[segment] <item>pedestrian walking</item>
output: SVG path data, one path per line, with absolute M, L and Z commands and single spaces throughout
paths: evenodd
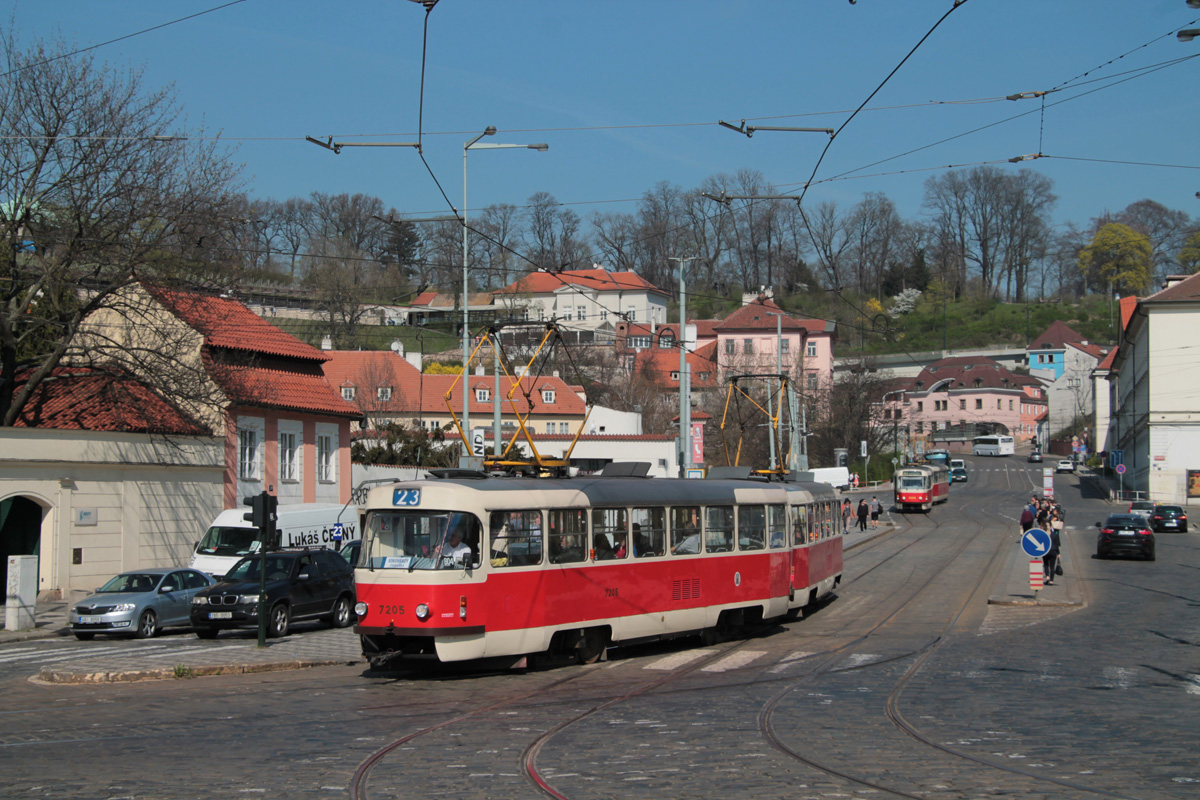
M 876 496 L 872 496 L 870 504 L 870 510 L 871 528 L 878 528 L 878 522 L 882 511 L 882 507 L 880 502 Z
M 849 529 L 850 520 L 853 515 L 853 508 L 850 500 L 847 498 L 843 500 L 841 512 L 843 525 L 843 534 L 848 533 Z
M 853 473 L 851 477 L 851 481 L 853 489 L 859 488 L 859 478 L 857 473 Z
M 861 498 L 857 510 L 858 526 L 858 530 L 863 531 L 867 531 L 867 523 L 869 511 L 869 507 L 866 498 Z
M 1028 505 L 1022 509 L 1019 521 L 1022 533 L 1023 534 L 1032 528 L 1035 520 L 1035 516 L 1032 506 Z
M 1063 521 L 1054 513 L 1047 529 L 1051 540 L 1051 546 L 1043 558 L 1044 576 L 1044 584 L 1052 585 L 1056 576 L 1061 546 L 1061 531 L 1063 527 Z

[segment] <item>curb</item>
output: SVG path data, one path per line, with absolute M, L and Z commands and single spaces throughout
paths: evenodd
M 201 677 L 262 673 L 328 666 L 352 666 L 356 664 L 365 663 L 364 659 L 304 659 L 276 662 L 269 662 L 254 664 L 216 665 L 192 667 L 175 667 L 154 669 L 101 671 L 88 673 L 69 670 L 59 670 L 52 668 L 44 668 L 30 680 L 35 683 L 55 685 L 121 683 L 169 679 L 182 680 Z

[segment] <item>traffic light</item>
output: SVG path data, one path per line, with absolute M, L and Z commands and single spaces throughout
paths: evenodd
M 264 493 L 260 496 L 264 502 L 264 515 L 263 538 L 269 549 L 276 549 L 281 546 L 280 533 L 277 527 L 277 519 L 278 497 Z
M 277 518 L 278 498 L 264 491 L 260 494 L 243 498 L 243 505 L 250 506 L 251 510 L 243 514 L 243 518 L 260 531 L 260 539 L 265 543 L 266 550 L 280 547 L 279 534 L 276 524 Z
M 257 495 L 243 497 L 243 504 L 251 507 L 252 511 L 244 513 L 243 517 L 245 521 L 250 521 L 254 527 L 262 530 L 266 522 L 266 498 L 270 496 L 264 492 Z

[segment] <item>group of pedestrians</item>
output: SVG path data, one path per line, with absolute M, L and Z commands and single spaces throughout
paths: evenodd
M 843 533 L 849 533 L 852 518 L 857 518 L 857 530 L 865 532 L 869 528 L 874 529 L 879 527 L 879 518 L 882 512 L 882 505 L 876 496 L 872 496 L 869 504 L 865 497 L 861 498 L 856 509 L 849 498 L 844 498 L 841 507 L 841 513 L 843 525 Z
M 1061 532 L 1065 525 L 1066 512 L 1060 505 L 1047 498 L 1039 498 L 1034 494 L 1023 508 L 1020 518 L 1021 535 L 1035 527 L 1049 533 L 1051 544 L 1049 550 L 1043 557 L 1044 585 L 1053 585 L 1055 577 L 1063 574 L 1061 563 Z

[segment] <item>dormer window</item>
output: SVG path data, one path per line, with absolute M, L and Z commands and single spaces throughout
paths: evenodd
M 976 378 L 973 382 L 973 386 L 976 388 L 980 388 L 981 387 L 983 382 L 981 378 Z
M 355 399 L 356 390 L 354 386 L 343 386 L 341 389 L 341 394 L 344 400 L 351 401 Z
M 545 387 L 542 390 L 542 401 L 546 404 L 555 404 L 555 390 Z
M 392 397 L 392 387 L 388 386 L 377 387 L 377 399 L 384 402 L 390 401 Z
M 486 402 L 490 401 L 490 390 L 486 388 L 477 388 L 475 391 L 475 398 L 477 402 Z

